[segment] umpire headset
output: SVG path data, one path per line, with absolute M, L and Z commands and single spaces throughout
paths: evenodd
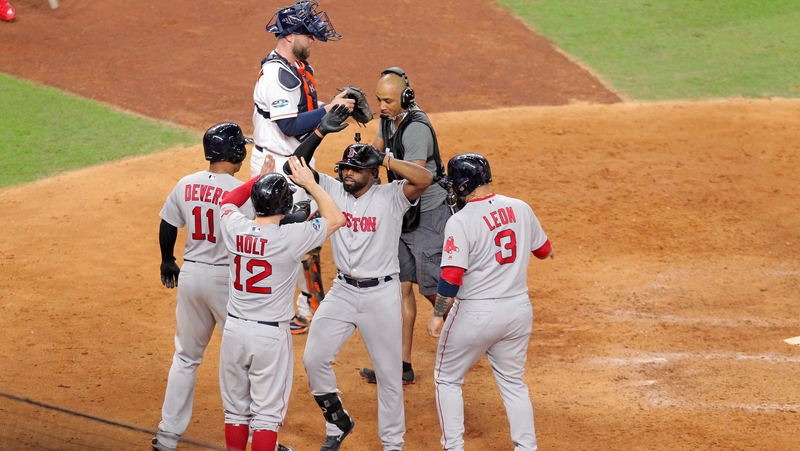
M 410 86 L 408 79 L 404 71 L 399 67 L 395 67 L 388 68 L 381 72 L 381 75 L 394 74 L 398 76 L 402 77 L 405 82 L 406 87 L 402 92 L 400 96 L 400 105 L 403 110 L 407 110 L 414 102 L 415 98 L 415 94 L 413 90 Z

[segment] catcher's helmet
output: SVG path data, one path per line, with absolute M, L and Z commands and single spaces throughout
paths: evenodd
M 460 197 L 465 197 L 478 187 L 492 182 L 491 170 L 488 162 L 485 157 L 474 153 L 465 153 L 454 156 L 450 159 L 447 166 L 447 175 L 438 181 L 440 185 L 447 190 L 451 188 L 456 195 Z
M 291 185 L 285 177 L 278 173 L 269 173 L 258 178 L 251 189 L 251 200 L 253 204 L 256 215 L 261 216 L 270 216 L 284 214 L 290 213 L 293 203 L 293 195 L 296 190 L 295 186 Z
M 343 37 L 335 31 L 325 11 L 317 12 L 316 9 L 320 4 L 314 0 L 298 1 L 290 6 L 283 7 L 277 11 L 266 27 L 267 32 L 274 33 L 276 37 L 281 38 L 291 34 L 308 34 L 313 35 L 316 39 L 324 42 L 329 40 L 336 41 Z
M 245 137 L 239 125 L 229 122 L 224 122 L 215 125 L 208 129 L 204 135 L 203 140 L 205 159 L 212 162 L 221 161 L 225 161 L 237 164 L 242 162 L 246 156 L 246 150 L 245 145 L 254 142 L 251 138 Z

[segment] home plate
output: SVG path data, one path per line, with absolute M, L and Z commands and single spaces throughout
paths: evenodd
M 798 337 L 789 338 L 784 340 L 786 343 L 794 345 L 800 345 L 800 336 L 796 336 Z

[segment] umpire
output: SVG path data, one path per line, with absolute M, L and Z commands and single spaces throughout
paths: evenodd
M 411 207 L 404 217 L 399 246 L 400 276 L 402 295 L 403 336 L 402 340 L 403 384 L 407 385 L 416 382 L 411 362 L 411 355 L 414 325 L 417 312 L 413 284 L 417 284 L 419 292 L 434 304 L 440 269 L 444 228 L 452 212 L 444 202 L 448 193 L 437 183 L 433 183 L 422 195 L 418 204 Z M 427 115 L 419 108 L 405 72 L 400 67 L 390 67 L 383 71 L 377 85 L 376 94 L 380 102 L 380 125 L 373 146 L 397 158 L 425 167 L 432 174 L 434 182 L 444 176 L 444 170 L 434 129 Z M 360 374 L 370 383 L 376 383 L 374 370 L 362 367 Z M 389 182 L 402 178 L 392 171 L 387 171 Z

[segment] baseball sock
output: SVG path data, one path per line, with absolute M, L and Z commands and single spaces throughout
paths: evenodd
M 410 362 L 407 362 L 403 361 L 402 364 L 404 373 L 412 370 L 412 366 Z
M 256 430 L 253 435 L 251 451 L 274 451 L 277 446 L 277 432 L 268 430 Z
M 225 424 L 225 435 L 227 451 L 246 451 L 249 435 L 249 424 Z

